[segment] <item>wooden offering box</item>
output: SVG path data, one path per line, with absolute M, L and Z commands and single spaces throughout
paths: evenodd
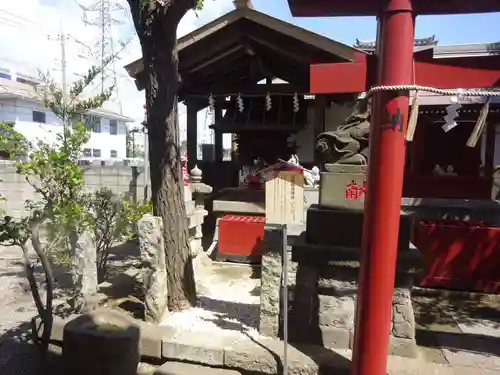
M 500 293 L 500 228 L 489 225 L 481 221 L 429 220 L 419 220 L 415 225 L 414 243 L 423 255 L 425 269 L 419 281 L 420 286 L 426 287 L 452 289 L 470 292 L 489 293 Z
M 228 210 L 218 221 L 218 242 L 217 259 L 222 261 L 226 260 L 231 261 L 256 263 L 260 262 L 262 251 L 261 243 L 264 231 L 264 223 L 302 224 L 304 220 L 304 177 L 302 171 L 297 169 L 288 170 L 273 170 L 266 174 L 265 190 L 257 191 L 249 189 L 232 190 L 230 194 L 226 194 L 214 203 L 214 210 L 224 207 Z M 260 211 L 261 207 L 265 207 L 264 212 Z M 255 207 L 259 209 L 251 212 Z M 260 216 L 265 213 L 265 217 Z
M 226 215 L 219 222 L 218 260 L 226 260 L 245 263 L 259 263 L 262 253 L 261 244 L 264 233 L 264 225 L 265 221 L 264 217 L 250 216 Z

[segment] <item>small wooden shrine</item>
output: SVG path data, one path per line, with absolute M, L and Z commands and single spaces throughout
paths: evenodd
M 310 63 L 342 63 L 354 61 L 356 49 L 264 14 L 249 7 L 247 1 L 235 1 L 236 9 L 209 23 L 178 40 L 180 82 L 179 101 L 187 105 L 187 148 L 188 170 L 197 165 L 203 170 L 205 183 L 214 187 L 213 203 L 212 208 L 215 217 L 220 218 L 229 215 L 265 217 L 265 185 L 260 177 L 255 177 L 255 172 L 283 160 L 288 161 L 293 154 L 298 154 L 301 165 L 311 169 L 315 164 L 315 137 L 326 129 L 327 122 L 340 122 L 347 113 L 343 105 L 356 99 L 356 93 L 308 96 L 310 86 L 309 71 Z M 206 108 L 213 114 L 212 130 L 214 135 L 215 151 L 214 160 L 198 160 L 198 132 L 197 113 Z M 138 60 L 126 66 L 128 73 L 135 78 L 138 88 L 142 89 L 145 85 L 142 61 Z M 232 134 L 233 143 L 231 161 L 223 158 L 223 134 Z M 329 110 L 332 102 L 340 112 Z
M 316 63 L 353 62 L 356 49 L 287 23 L 257 11 L 248 6 L 247 1 L 236 1 L 236 9 L 211 22 L 179 39 L 178 44 L 180 82 L 179 101 L 187 105 L 187 151 L 189 169 L 198 163 L 198 135 L 197 112 L 208 107 L 214 114 L 212 126 L 214 137 L 218 180 L 208 182 L 218 188 L 237 185 L 234 170 L 260 157 L 272 164 L 279 158 L 286 159 L 293 144 L 287 138 L 294 134 L 306 131 L 308 140 L 299 140 L 299 153 L 308 148 L 308 156 L 300 158 L 302 162 L 313 163 L 315 135 L 323 132 L 325 120 L 325 108 L 332 102 L 342 103 L 353 99 L 355 94 L 321 95 L 309 97 L 309 65 Z M 223 152 L 222 137 L 224 133 L 234 134 L 238 146 L 237 155 L 239 160 L 223 163 Z M 126 66 L 126 70 L 136 80 L 138 89 L 143 89 L 145 82 L 142 60 L 138 60 Z M 216 167 L 205 165 L 204 175 L 206 179 L 212 179 L 208 170 Z

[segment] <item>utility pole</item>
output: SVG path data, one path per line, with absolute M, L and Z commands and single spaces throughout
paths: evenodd
M 61 32 L 60 38 L 61 50 L 62 73 L 62 92 L 63 96 L 62 100 L 63 106 L 63 116 L 64 126 L 68 125 L 67 124 L 67 116 L 66 112 L 67 100 L 67 71 L 66 48 L 66 37 L 64 33 L 65 32 Z
M 61 51 L 62 85 L 62 101 L 63 109 L 62 107 L 63 132 L 63 136 L 64 144 L 66 145 L 67 134 L 68 130 L 68 125 L 69 121 L 67 111 L 68 98 L 67 85 L 67 70 L 66 47 L 66 43 L 67 37 L 64 31 L 63 25 L 61 21 L 60 28 L 60 35 L 57 37 L 60 43 Z

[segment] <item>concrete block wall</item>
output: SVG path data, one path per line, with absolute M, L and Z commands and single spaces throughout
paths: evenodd
M 142 200 L 144 196 L 144 167 L 133 167 L 120 165 L 118 166 L 84 166 L 86 184 L 86 188 L 89 192 L 94 191 L 102 187 L 106 187 L 118 194 L 129 193 L 138 200 Z M 0 202 L 0 208 L 6 211 L 8 215 L 15 217 L 20 217 L 25 213 L 24 206 L 26 200 L 35 200 L 39 199 L 33 188 L 28 184 L 23 175 L 16 173 L 16 169 L 13 162 L 8 161 L 0 161 L 0 195 L 7 200 Z

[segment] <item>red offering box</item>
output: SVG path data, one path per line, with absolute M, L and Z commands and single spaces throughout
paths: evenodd
M 245 261 L 245 257 L 260 258 L 262 253 L 261 246 L 264 234 L 264 230 L 265 218 L 257 216 L 247 216 L 227 215 L 219 220 L 218 229 L 218 256 L 235 256 L 240 257 Z
M 425 287 L 442 288 L 473 292 L 492 293 L 500 293 L 500 228 L 493 227 L 482 221 L 473 222 L 469 221 L 439 220 L 434 221 L 426 220 L 421 220 L 416 223 L 414 241 L 415 246 L 420 250 L 424 259 L 424 272 L 419 281 L 419 285 Z

